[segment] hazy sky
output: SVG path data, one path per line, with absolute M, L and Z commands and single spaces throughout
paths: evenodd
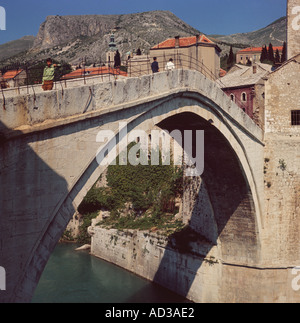
M 40 25 L 48 15 L 69 15 L 92 14 L 121 14 L 141 12 L 155 10 L 169 10 L 184 21 L 200 31 L 207 34 L 228 34 L 253 31 L 264 27 L 279 18 L 286 15 L 286 0 L 251 0 L 247 1 L 235 0 L 152 0 L 56 0 L 49 1 L 40 0 L 0 0 L 0 5 L 6 10 L 6 30 L 0 30 L 0 44 L 20 38 L 26 35 L 36 35 Z

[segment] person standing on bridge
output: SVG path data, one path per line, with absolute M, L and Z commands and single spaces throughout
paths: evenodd
M 44 69 L 42 83 L 42 87 L 44 91 L 52 90 L 53 88 L 53 82 L 55 74 L 55 68 L 61 65 L 59 64 L 53 64 L 51 57 L 46 60 L 47 65 Z
M 175 64 L 174 66 L 173 60 L 174 59 L 170 58 L 168 63 L 166 64 L 165 69 L 166 71 L 175 69 Z
M 154 56 L 153 61 L 151 65 L 151 68 L 153 73 L 158 73 L 159 71 L 159 65 L 157 61 L 157 58 L 155 57 Z

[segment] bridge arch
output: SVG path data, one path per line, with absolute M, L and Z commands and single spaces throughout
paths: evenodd
M 128 111 L 133 110 L 126 122 L 129 132 L 138 129 L 149 131 L 155 126 L 162 126 L 169 120 L 178 122 L 183 115 L 191 122 L 195 121 L 216 136 L 229 150 L 227 157 L 231 157 L 236 168 L 239 179 L 243 179 L 242 187 L 248 198 L 249 214 L 246 216 L 251 217 L 251 223 L 254 236 L 250 237 L 254 240 L 250 257 L 246 256 L 243 260 L 247 264 L 256 262 L 259 256 L 256 252 L 260 249 L 260 231 L 262 226 L 261 207 L 259 196 L 259 190 L 255 176 L 256 169 L 253 161 L 247 152 L 263 146 L 261 142 L 243 125 L 237 121 L 216 102 L 218 98 L 226 95 L 218 88 L 213 96 L 209 96 L 201 91 L 184 87 L 172 93 L 149 98 L 144 102 L 127 107 Z M 29 262 L 21 285 L 25 286 L 31 271 L 37 272 L 37 278 L 36 284 L 51 253 L 57 243 L 70 219 L 70 215 L 77 208 L 88 191 L 104 171 L 106 166 L 99 166 L 96 160 L 96 151 L 90 157 L 90 162 L 80 170 L 77 176 L 77 180 L 55 209 L 50 218 L 47 228 L 37 243 L 33 256 Z M 227 105 L 238 113 L 242 114 L 229 98 L 224 98 Z M 121 117 L 116 113 L 113 118 L 115 125 L 121 121 Z M 234 262 L 236 258 L 231 259 L 228 253 L 225 260 Z M 223 231 L 230 218 L 226 219 L 222 227 Z M 119 135 L 119 128 L 115 126 L 115 135 Z M 37 270 L 37 262 L 41 263 L 39 272 Z M 188 130 L 191 125 L 186 125 Z M 210 82 L 208 86 L 214 86 Z M 23 289 L 21 286 L 20 290 L 21 294 Z M 107 149 L 107 145 L 103 150 Z M 49 232 L 51 237 L 49 240 Z

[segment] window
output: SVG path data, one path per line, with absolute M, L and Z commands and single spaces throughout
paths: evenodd
M 291 112 L 291 122 L 292 126 L 299 125 L 300 125 L 300 110 L 294 110 L 292 111 Z
M 234 94 L 230 94 L 230 97 L 233 102 L 235 102 L 235 95 Z
M 244 91 L 241 96 L 241 98 L 242 102 L 246 102 L 247 100 L 247 95 Z

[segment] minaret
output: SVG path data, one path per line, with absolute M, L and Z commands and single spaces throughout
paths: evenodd
M 109 51 L 106 54 L 106 61 L 112 63 L 114 62 L 114 58 L 117 50 L 117 47 L 115 41 L 114 33 L 112 33 L 110 37 L 109 47 Z
M 300 53 L 300 0 L 287 0 L 287 59 L 289 59 Z

